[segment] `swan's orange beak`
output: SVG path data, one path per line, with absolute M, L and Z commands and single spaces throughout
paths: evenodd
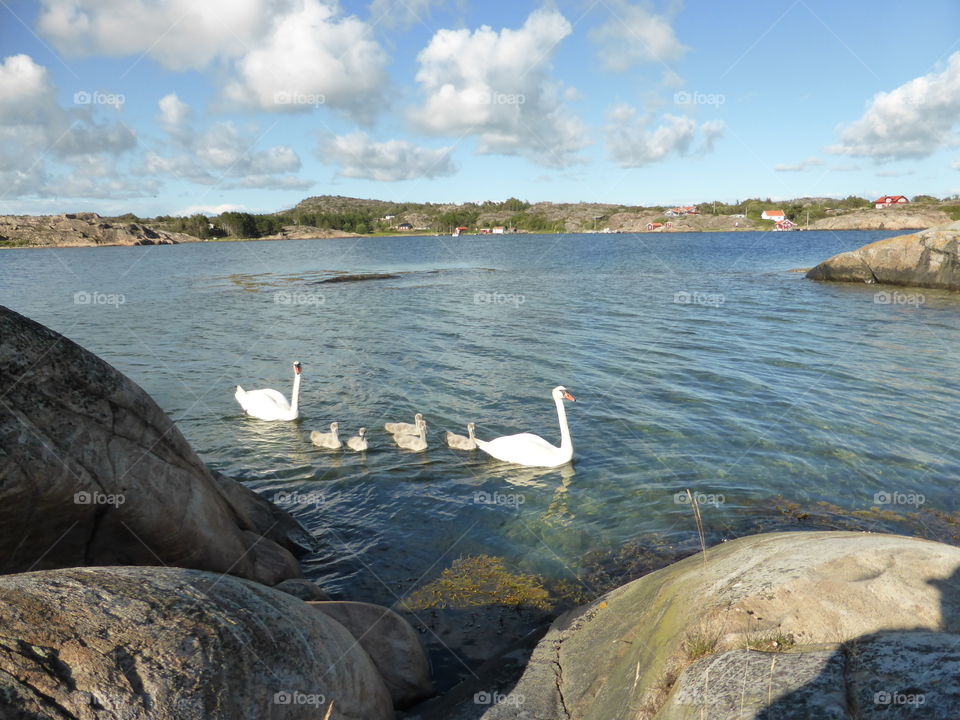
M 575 398 L 568 392 L 564 391 L 562 398 L 563 396 L 563 398 L 572 402 L 575 402 Z

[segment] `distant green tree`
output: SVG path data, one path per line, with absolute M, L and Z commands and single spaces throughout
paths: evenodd
M 248 238 L 259 237 L 256 220 L 252 214 L 231 211 L 222 213 L 215 218 L 214 222 L 221 227 L 227 236 L 234 237 Z
M 912 198 L 911 202 L 915 203 L 926 204 L 935 204 L 939 203 L 939 199 L 930 195 L 922 195 L 917 195 Z
M 868 199 L 851 195 L 844 199 L 837 202 L 836 204 L 838 208 L 849 209 L 858 209 L 872 207 L 874 203 Z

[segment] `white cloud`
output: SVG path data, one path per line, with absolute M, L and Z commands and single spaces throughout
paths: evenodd
M 433 6 L 441 6 L 445 0 L 373 0 L 370 4 L 370 14 L 373 24 L 390 28 L 397 28 L 404 29 L 418 23 L 426 24 Z
M 198 214 L 202 214 L 210 216 L 215 216 L 224 212 L 239 211 L 246 211 L 245 206 L 237 204 L 221 204 L 217 205 L 191 205 L 173 213 L 172 216 L 190 216 Z
M 808 157 L 795 164 L 778 164 L 774 166 L 774 170 L 778 172 L 804 172 L 814 167 L 819 167 L 825 165 L 825 163 L 821 158 L 815 157 Z
M 949 58 L 946 68 L 914 79 L 888 92 L 878 93 L 872 100 L 863 116 L 854 122 L 840 129 L 840 142 L 829 149 L 833 153 L 854 156 L 864 156 L 882 160 L 926 157 L 943 148 L 957 146 L 959 138 L 955 129 L 960 119 L 960 50 Z
M 665 65 L 680 59 L 688 49 L 680 43 L 672 26 L 672 18 L 681 8 L 681 2 L 673 2 L 666 14 L 658 14 L 650 2 L 631 3 L 626 0 L 609 0 L 604 4 L 610 12 L 610 18 L 589 32 L 589 36 L 599 47 L 598 53 L 606 68 L 618 72 L 623 72 L 638 64 L 655 62 Z M 676 74 L 668 67 L 664 79 L 667 84 L 676 83 Z
M 374 38 L 370 26 L 354 17 L 338 17 L 335 9 L 316 0 L 303 0 L 301 8 L 278 19 L 261 45 L 248 52 L 237 64 L 237 80 L 226 87 L 225 96 L 241 104 L 272 111 L 289 112 L 309 111 L 323 105 L 343 111 L 361 121 L 370 121 L 383 105 L 383 92 L 387 82 L 385 54 Z
M 950 167 L 953 169 L 960 170 L 960 161 L 955 161 L 950 163 Z
M 701 124 L 700 129 L 702 140 L 702 144 L 699 151 L 703 154 L 708 154 L 714 150 L 716 141 L 722 137 L 725 131 L 725 123 L 718 119 L 705 122 Z
M 191 114 L 191 109 L 189 105 L 180 100 L 174 92 L 162 97 L 158 103 L 160 110 L 160 114 L 158 119 L 163 127 L 169 131 L 181 129 L 190 118 Z
M 453 146 L 435 149 L 419 146 L 404 140 L 392 140 L 384 142 L 373 142 L 365 133 L 358 132 L 343 136 L 333 136 L 320 142 L 319 155 L 324 161 L 338 166 L 338 174 L 345 177 L 362 178 L 384 181 L 398 181 L 424 177 L 429 178 L 451 175 L 456 169 L 452 161 Z
M 167 155 L 154 151 L 147 152 L 143 169 L 149 175 L 170 175 L 179 179 L 205 185 L 220 185 L 224 187 L 252 187 L 298 189 L 308 187 L 313 183 L 291 175 L 301 170 L 301 162 L 298 154 L 288 145 L 273 146 L 263 150 L 255 150 L 257 139 L 240 132 L 234 123 L 228 121 L 215 124 L 199 135 L 187 126 L 179 125 L 167 130 L 174 140 L 175 151 Z M 168 95 L 159 102 L 163 114 Z
M 165 67 L 177 71 L 203 69 L 215 59 L 240 55 L 263 34 L 263 29 L 270 26 L 271 18 L 293 4 L 291 0 L 166 0 L 41 0 L 41 10 L 37 20 L 37 29 L 59 50 L 72 57 L 97 55 L 120 56 L 148 55 Z
M 639 116 L 635 108 L 625 104 L 613 106 L 607 113 L 606 135 L 608 151 L 612 160 L 621 167 L 641 167 L 661 161 L 672 155 L 684 156 L 690 153 L 698 130 L 696 122 L 692 117 L 665 114 L 658 126 L 654 127 L 655 118 L 652 112 Z M 713 150 L 717 139 L 722 136 L 725 126 L 721 120 L 711 120 L 700 125 L 701 144 L 696 149 L 697 153 L 706 154 Z
M 241 106 L 281 112 L 304 112 L 322 104 L 367 122 L 380 110 L 387 80 L 385 54 L 374 38 L 370 25 L 352 16 L 343 16 L 336 0 L 193 0 L 43 0 L 37 26 L 41 34 L 69 56 L 147 56 L 174 71 L 205 70 L 215 65 L 224 81 L 223 92 L 226 99 Z
M 476 30 L 439 30 L 418 57 L 420 68 L 415 78 L 426 93 L 425 104 L 410 114 L 414 125 L 425 133 L 450 137 L 477 136 L 479 141 L 477 151 L 482 154 L 524 155 L 544 166 L 563 167 L 578 161 L 577 152 L 588 144 L 585 126 L 563 101 L 565 89 L 549 77 L 550 61 L 559 43 L 573 31 L 570 23 L 556 10 L 540 9 L 530 14 L 521 28 L 496 31 L 485 25 Z
M 90 183 L 82 182 L 91 170 L 131 150 L 136 144 L 136 136 L 122 123 L 99 123 L 94 119 L 95 109 L 88 105 L 68 109 L 59 105 L 47 69 L 24 54 L 5 57 L 0 64 L 0 186 L 5 197 L 19 197 L 46 193 L 68 196 L 76 191 L 77 197 L 88 196 L 95 191 Z

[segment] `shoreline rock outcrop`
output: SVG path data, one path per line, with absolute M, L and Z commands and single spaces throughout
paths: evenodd
M 296 557 L 312 547 L 312 537 L 290 515 L 241 484 L 206 467 L 172 421 L 142 389 L 103 360 L 59 334 L 0 305 L 0 528 L 0 573 L 95 565 L 166 565 L 227 573 L 271 585 L 303 575 Z
M 81 212 L 47 216 L 0 216 L 0 247 L 56 247 L 118 245 L 151 245 L 174 244 L 185 242 L 198 242 L 197 238 L 186 234 L 154 229 L 137 222 L 110 222 L 93 212 Z
M 520 681 L 481 716 L 485 720 L 525 719 L 530 720 L 608 720 L 616 717 L 667 720 L 707 717 L 718 720 L 746 717 L 819 718 L 883 718 L 896 701 L 924 703 L 924 717 L 949 718 L 960 701 L 956 645 L 960 638 L 960 548 L 903 536 L 827 531 L 762 534 L 726 542 L 634 581 L 558 618 L 538 645 Z M 949 661 L 939 666 L 933 661 L 940 657 Z
M 809 280 L 874 283 L 952 290 L 960 290 L 960 221 L 914 233 L 875 242 L 854 250 L 835 255 L 810 270 L 806 275 Z

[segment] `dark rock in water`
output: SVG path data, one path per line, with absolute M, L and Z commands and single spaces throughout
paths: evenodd
M 296 578 L 286 580 L 272 587 L 273 588 L 291 595 L 305 601 L 328 601 L 332 599 L 329 594 L 312 581 L 305 579 Z
M 395 707 L 404 709 L 434 693 L 427 655 L 418 634 L 408 622 L 388 608 L 361 602 L 309 602 L 311 607 L 337 621 L 349 630 L 368 654 L 379 671 L 389 691 Z
M 318 281 L 318 284 L 340 283 L 349 282 L 356 282 L 370 280 L 394 279 L 400 276 L 396 274 L 384 273 L 369 273 L 367 274 L 354 274 L 340 275 Z
M 955 290 L 960 290 L 960 223 L 953 223 L 941 227 L 871 243 L 856 250 L 841 253 L 821 263 L 809 271 L 805 277 L 813 280 L 873 283 Z
M 394 715 L 389 693 L 372 661 L 346 628 L 296 598 L 252 582 L 222 575 L 178 568 L 100 567 L 64 569 L 0 576 L 0 718 L 29 718 L 33 720 L 203 720 L 322 719 L 333 702 L 332 718 L 351 720 L 392 720 Z
M 311 539 L 292 517 L 240 484 L 208 470 L 169 418 L 142 389 L 101 359 L 57 333 L 6 308 L 0 307 L 0 522 L 0 572 L 92 565 L 171 565 L 233 574 L 271 585 L 303 574 L 295 557 Z

